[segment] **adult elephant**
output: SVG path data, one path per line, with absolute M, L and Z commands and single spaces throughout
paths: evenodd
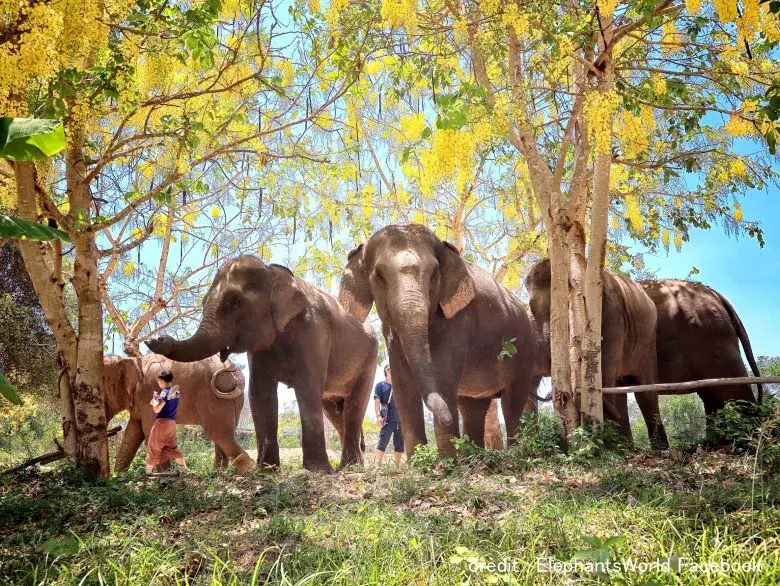
M 485 418 L 492 398 L 500 396 L 509 440 L 513 441 L 524 405 L 540 380 L 535 371 L 534 333 L 527 314 L 522 305 L 487 272 L 464 261 L 455 247 L 442 241 L 423 225 L 389 225 L 373 235 L 367 242 L 350 253 L 342 278 L 339 299 L 348 311 L 363 322 L 374 303 L 381 320 L 390 358 L 396 399 L 403 428 L 407 453 L 411 456 L 416 446 L 426 442 L 424 418 L 421 397 L 434 416 L 437 445 L 441 455 L 453 454 L 454 449 L 451 439 L 459 435 L 458 403 L 464 415 L 464 430 L 479 445 L 483 445 Z M 506 341 L 515 337 L 519 353 L 501 362 L 498 357 Z
M 153 393 L 158 390 L 157 375 L 163 369 L 170 370 L 174 376 L 174 383 L 180 387 L 181 393 L 177 416 L 177 425 L 201 425 L 207 438 L 214 442 L 215 451 L 214 468 L 225 468 L 230 461 L 241 474 L 255 467 L 254 461 L 236 442 L 235 433 L 243 403 L 244 375 L 228 361 L 223 364 L 218 357 L 212 356 L 193 363 L 174 362 L 160 355 L 148 354 L 138 358 L 107 357 L 104 361 L 103 384 L 107 421 L 125 409 L 130 410 L 130 417 L 117 453 L 115 471 L 120 472 L 128 468 L 142 442 L 148 437 L 156 415 L 149 404 Z
M 718 292 L 700 283 L 677 280 L 650 280 L 640 282 L 641 287 L 653 302 L 658 312 L 657 345 L 658 382 L 665 383 L 685 382 L 713 378 L 731 378 L 748 376 L 740 351 L 740 342 L 754 376 L 761 376 L 744 325 L 730 302 Z M 696 392 L 702 401 L 707 415 L 712 415 L 731 400 L 756 401 L 749 384 L 700 388 Z M 686 391 L 666 391 L 661 394 L 686 394 Z M 759 400 L 763 389 L 758 384 Z
M 341 466 L 363 461 L 359 445 L 363 418 L 366 411 L 376 367 L 377 340 L 330 295 L 294 276 L 288 268 L 275 264 L 267 265 L 256 257 L 242 256 L 226 263 L 218 272 L 203 302 L 203 318 L 196 333 L 188 340 L 178 341 L 166 336 L 147 342 L 151 350 L 182 362 L 196 361 L 219 351 L 222 359 L 234 352 L 249 353 L 250 383 L 250 405 L 255 428 L 259 458 L 264 466 L 277 467 L 279 463 L 277 384 L 281 382 L 294 389 L 301 416 L 304 467 L 310 470 L 331 471 L 325 445 L 323 418 L 324 401 L 336 397 L 343 398 L 342 420 L 344 432 Z
M 641 285 L 627 278 L 604 271 L 603 276 L 602 317 L 602 383 L 604 387 L 655 383 L 658 379 L 656 364 L 656 341 L 657 311 L 654 304 Z M 525 284 L 530 296 L 530 307 L 534 317 L 542 331 L 547 353 L 549 353 L 550 333 L 551 277 L 549 259 L 543 259 L 531 267 L 525 279 Z M 668 445 L 666 434 L 659 412 L 657 392 L 637 393 L 636 399 L 640 406 L 653 445 L 663 447 Z M 622 436 L 631 442 L 632 438 L 626 394 L 604 396 L 605 415 L 617 424 Z M 545 364 L 549 367 L 549 360 L 544 360 Z

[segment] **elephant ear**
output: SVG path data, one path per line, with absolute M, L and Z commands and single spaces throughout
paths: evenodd
M 339 301 L 345 309 L 362 323 L 366 318 L 373 304 L 373 298 L 369 286 L 362 259 L 364 245 L 362 244 L 349 253 L 347 265 L 342 273 L 339 295 Z
M 439 299 L 439 304 L 446 318 L 451 318 L 467 306 L 473 299 L 475 295 L 474 283 L 466 264 L 456 247 L 448 242 L 443 241 L 443 251 L 440 260 L 441 289 Z
M 271 295 L 271 314 L 277 331 L 282 332 L 291 320 L 306 309 L 307 305 L 306 297 L 293 273 L 286 267 L 272 263 L 269 267 L 275 274 Z

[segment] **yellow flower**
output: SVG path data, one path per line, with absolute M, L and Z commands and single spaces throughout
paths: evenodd
M 621 99 L 615 90 L 605 92 L 597 91 L 589 93 L 586 97 L 584 105 L 584 115 L 589 133 L 595 137 L 595 150 L 597 154 L 607 153 L 611 151 L 613 118 Z
M 123 269 L 124 275 L 128 277 L 135 271 L 136 265 L 134 261 L 131 260 L 129 261 L 123 265 Z
M 685 0 L 686 7 L 689 15 L 691 16 L 695 16 L 699 14 L 701 10 L 701 0 Z
M 664 229 L 662 233 L 662 243 L 665 249 L 668 251 L 670 244 L 670 232 L 668 229 Z
M 731 162 L 730 167 L 730 172 L 732 176 L 740 177 L 745 175 L 747 170 L 745 163 L 739 158 L 738 158 Z
M 641 206 L 638 197 L 635 193 L 626 194 L 626 201 L 625 216 L 628 220 L 633 231 L 637 233 L 642 233 L 644 229 L 644 220 L 642 216 Z
M 410 34 L 417 30 L 417 0 L 382 0 L 381 9 L 381 18 L 392 28 L 397 28 L 404 27 Z
M 221 216 L 221 212 L 219 208 L 220 207 L 214 206 L 211 211 L 211 215 L 213 219 L 217 219 Z
M 743 212 L 741 207 L 739 203 L 737 202 L 734 207 L 733 216 L 735 222 L 741 222 L 743 218 Z
M 681 251 L 682 243 L 682 237 L 681 233 L 677 232 L 675 232 L 674 238 L 674 242 L 676 250 L 679 252 Z

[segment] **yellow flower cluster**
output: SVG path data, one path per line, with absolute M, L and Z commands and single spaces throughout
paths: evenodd
M 644 221 L 638 196 L 636 192 L 632 191 L 626 195 L 625 210 L 625 216 L 634 232 L 641 233 L 644 231 Z
M 730 175 L 738 177 L 742 177 L 746 175 L 747 170 L 746 166 L 744 162 L 741 158 L 737 158 L 731 162 L 730 167 Z
M 420 139 L 422 131 L 426 126 L 424 113 L 420 113 L 401 118 L 400 124 L 401 140 L 414 141 Z
M 665 78 L 657 74 L 653 74 L 650 78 L 650 82 L 654 92 L 657 95 L 662 95 L 666 93 L 667 89 L 667 84 Z
M 599 91 L 593 91 L 586 96 L 584 106 L 584 113 L 586 124 L 590 135 L 594 137 L 595 153 L 600 154 L 611 152 L 613 118 L 621 99 L 615 90 L 605 92 Z
M 528 33 L 529 27 L 529 18 L 523 13 L 522 13 L 516 3 L 511 3 L 506 8 L 502 16 L 502 22 L 505 26 L 512 27 L 519 38 L 523 38 Z
M 35 397 L 28 394 L 23 394 L 21 398 L 23 402 L 22 405 L 14 405 L 9 402 L 4 400 L 0 400 L 0 426 L 8 429 L 10 437 L 16 435 L 24 424 L 26 419 L 31 416 L 35 415 L 38 408 Z M 18 380 L 14 380 L 14 384 L 18 384 Z
M 701 10 L 701 0 L 685 0 L 687 11 L 690 16 L 695 16 L 699 14 Z M 668 249 L 668 243 L 667 246 Z
M 123 266 L 123 271 L 124 275 L 128 277 L 132 275 L 136 268 L 136 263 L 132 260 L 127 261 Z
M 277 66 L 283 78 L 282 82 L 284 86 L 289 86 L 291 83 L 294 75 L 293 66 L 290 60 L 285 59 L 278 62 Z
M 597 3 L 601 17 L 608 17 L 613 15 L 616 8 L 620 0 L 597 0 Z
M 326 11 L 324 16 L 327 23 L 331 28 L 335 28 L 338 24 L 341 11 L 347 6 L 349 0 L 331 0 L 329 8 Z
M 670 232 L 668 229 L 664 229 L 662 233 L 662 243 L 665 249 L 668 251 L 670 244 Z
M 434 184 L 439 181 L 454 178 L 457 192 L 461 193 L 473 175 L 473 169 L 474 159 L 478 146 L 486 140 L 490 133 L 489 122 L 478 122 L 470 129 L 455 130 L 451 129 L 437 130 L 432 137 L 430 150 L 421 154 L 422 170 L 420 177 L 420 190 L 425 194 L 430 193 Z
M 682 34 L 677 31 L 674 20 L 669 20 L 663 23 L 662 27 L 661 44 L 662 52 L 666 54 L 672 54 L 679 51 L 683 41 Z
M 380 13 L 383 20 L 392 28 L 399 28 L 404 27 L 410 34 L 417 30 L 417 0 L 382 0 L 381 9 Z
M 676 247 L 677 252 L 680 252 L 682 247 L 682 234 L 678 232 L 675 232 L 674 239 L 675 249 Z
M 656 128 L 656 124 L 652 107 L 644 105 L 640 106 L 640 115 L 635 115 L 627 110 L 623 110 L 620 115 L 616 131 L 622 145 L 624 153 L 627 158 L 635 158 L 648 153 L 651 137 Z
M 755 134 L 755 125 L 749 120 L 744 118 L 736 113 L 732 113 L 728 122 L 724 126 L 725 130 L 730 136 L 735 137 L 749 136 Z
M 462 17 L 455 20 L 452 26 L 455 37 L 455 42 L 463 42 L 467 39 L 468 35 L 468 21 Z
M 733 217 L 736 223 L 742 221 L 743 217 L 743 212 L 741 207 L 739 203 L 737 202 L 734 206 Z
M 719 19 L 723 22 L 732 22 L 736 20 L 738 16 L 737 9 L 737 3 L 733 0 L 713 0 L 713 4 L 717 12 Z

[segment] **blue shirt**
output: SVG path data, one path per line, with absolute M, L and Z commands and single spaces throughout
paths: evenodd
M 176 418 L 179 401 L 179 391 L 178 386 L 172 387 L 167 387 L 159 392 L 157 400 L 164 401 L 164 405 L 160 412 L 156 414 L 156 419 L 170 419 L 175 420 Z
M 389 401 L 389 406 L 386 419 L 385 417 L 385 422 L 396 422 L 400 420 L 397 411 L 395 397 L 390 398 L 392 387 L 387 381 L 381 381 L 375 385 L 375 397 L 378 398 L 382 406 L 388 405 L 388 399 Z

